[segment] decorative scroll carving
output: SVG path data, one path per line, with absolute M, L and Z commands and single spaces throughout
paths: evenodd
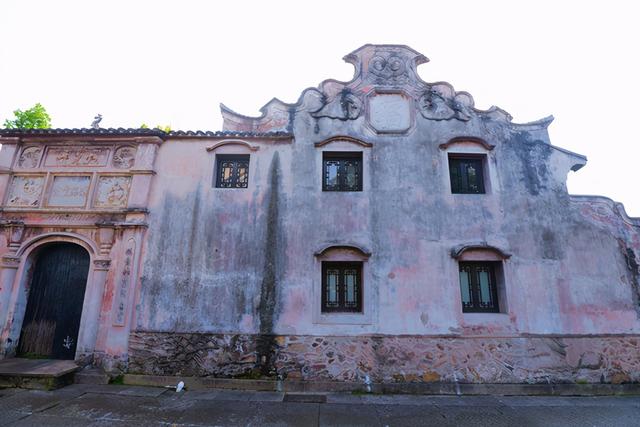
M 118 284 L 118 288 L 115 296 L 114 307 L 115 317 L 113 323 L 114 326 L 125 326 L 127 302 L 131 281 L 134 255 L 135 253 L 135 243 L 134 239 L 129 239 L 126 246 L 124 263 Z
M 98 228 L 98 232 L 97 234 L 100 251 L 100 254 L 104 256 L 108 256 L 110 252 L 113 245 L 115 235 L 115 231 L 112 222 L 111 224 L 102 222 L 104 223 L 97 223 Z
M 101 176 L 98 181 L 98 183 L 95 201 L 95 207 L 112 208 L 121 208 L 126 207 L 127 203 L 131 180 L 131 177 L 127 176 Z
M 45 161 L 45 166 L 60 166 L 64 167 L 85 166 L 106 166 L 106 164 L 109 152 L 109 148 L 105 147 L 49 147 Z
M 24 148 L 19 158 L 18 163 L 19 168 L 36 168 L 39 164 L 43 149 L 40 147 L 34 146 Z
M 94 266 L 96 270 L 108 270 L 110 266 L 110 260 L 104 259 L 98 259 L 94 261 Z
M 435 87 L 431 87 L 424 92 L 418 102 L 421 114 L 424 118 L 434 120 L 448 120 L 454 118 L 463 121 L 467 121 L 471 119 L 472 115 L 471 105 L 469 102 L 468 97 L 463 94 L 457 94 L 452 98 L 448 97 L 442 93 Z
M 71 207 L 85 207 L 91 178 L 88 176 L 55 176 L 51 188 L 51 192 L 49 196 L 48 203 L 49 206 Z
M 334 99 L 329 102 L 326 102 L 326 95 L 323 93 L 323 99 L 324 105 L 316 112 L 311 114 L 313 117 L 318 118 L 325 117 L 333 119 L 346 120 L 352 120 L 358 118 L 362 112 L 362 101 L 348 89 L 343 89 Z
M 399 56 L 385 52 L 377 52 L 377 55 L 370 60 L 368 69 L 370 73 L 374 75 L 377 83 L 387 83 L 400 84 L 408 82 L 407 67 L 404 59 Z
M 40 176 L 14 176 L 11 185 L 10 193 L 7 203 L 8 206 L 23 207 L 35 207 L 39 205 L 44 183 L 44 177 Z
M 20 221 L 10 221 L 7 228 L 8 232 L 8 238 L 9 244 L 8 246 L 11 252 L 16 253 L 20 247 L 23 240 L 24 234 L 25 229 L 24 222 Z
M 112 165 L 116 168 L 122 169 L 126 169 L 130 168 L 134 166 L 136 152 L 136 148 L 129 146 L 123 146 L 116 149 L 112 161 Z

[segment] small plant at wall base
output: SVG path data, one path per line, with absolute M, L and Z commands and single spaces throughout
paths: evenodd
M 123 385 L 124 383 L 124 375 L 121 374 L 114 377 L 111 377 L 109 380 L 109 384 L 118 385 Z
M 40 103 L 36 103 L 33 107 L 24 111 L 18 109 L 13 111 L 15 118 L 12 120 L 6 119 L 3 126 L 8 129 L 45 129 L 51 127 L 51 119 L 45 108 Z

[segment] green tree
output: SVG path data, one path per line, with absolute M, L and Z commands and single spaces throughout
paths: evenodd
M 24 111 L 18 109 L 13 112 L 15 117 L 14 121 L 7 119 L 4 123 L 4 127 L 8 129 L 14 129 L 18 128 L 27 129 L 43 129 L 51 127 L 51 119 L 45 108 L 38 102 L 35 106 Z

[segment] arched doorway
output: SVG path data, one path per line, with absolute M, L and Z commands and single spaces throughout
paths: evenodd
M 30 282 L 28 298 L 17 351 L 18 356 L 42 357 L 74 360 L 90 261 L 89 255 L 85 249 L 77 244 L 66 243 L 53 243 L 43 246 L 36 255 L 35 267 Z

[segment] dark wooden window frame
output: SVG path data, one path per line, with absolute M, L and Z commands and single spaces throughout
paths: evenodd
M 449 153 L 448 157 L 449 177 L 452 194 L 486 194 L 485 178 L 486 162 L 486 155 L 482 154 Z M 472 161 L 477 164 L 478 190 L 476 191 L 469 189 L 468 178 L 466 176 L 466 184 L 454 183 L 454 170 L 457 170 L 461 178 L 467 173 L 463 173 L 461 164 L 465 162 L 469 162 Z
M 500 305 L 497 279 L 501 269 L 501 263 L 496 261 L 461 261 L 459 264 L 459 272 L 463 272 L 466 267 L 470 269 L 470 275 L 469 291 L 471 298 L 471 303 L 467 306 L 462 299 L 462 308 L 465 313 L 500 313 Z M 480 300 L 480 286 L 478 272 L 480 268 L 485 269 L 489 269 L 489 289 L 491 300 L 493 303 L 493 307 L 483 307 Z M 459 286 L 462 288 L 462 284 L 460 281 L 460 275 L 458 275 Z
M 322 169 L 322 190 L 325 191 L 351 192 L 358 191 L 362 191 L 362 186 L 363 178 L 362 174 L 363 168 L 363 152 L 331 152 L 325 151 L 323 152 Z M 350 188 L 346 185 L 344 169 L 346 161 L 358 161 L 357 170 L 357 182 L 355 188 Z M 327 185 L 327 166 L 329 161 L 339 161 L 338 184 L 336 187 Z
M 322 261 L 322 302 L 321 313 L 362 313 L 363 289 L 362 275 L 363 263 L 355 261 Z M 357 279 L 355 290 L 357 294 L 356 299 L 355 306 L 348 307 L 345 300 L 345 270 L 355 270 Z M 339 278 L 337 287 L 338 305 L 332 307 L 328 306 L 327 299 L 328 286 L 327 285 L 327 274 L 329 270 L 339 270 Z
M 250 154 L 218 154 L 216 157 L 216 167 L 215 186 L 216 188 L 235 189 L 241 189 L 248 188 L 249 176 L 250 158 Z M 223 182 L 223 164 L 230 161 L 233 165 L 232 179 L 228 182 Z M 247 163 L 246 180 L 243 182 L 239 182 L 238 169 L 240 162 Z

